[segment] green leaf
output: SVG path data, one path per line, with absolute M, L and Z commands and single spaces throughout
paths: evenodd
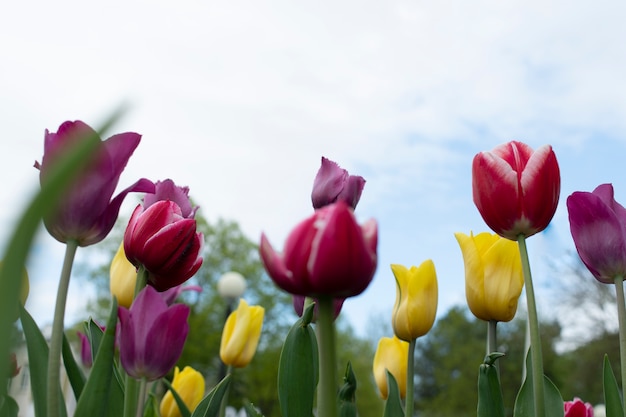
M 244 406 L 246 413 L 247 417 L 264 417 L 256 408 L 253 403 L 245 403 Z
M 78 416 L 102 417 L 115 415 L 119 416 L 123 415 L 123 401 L 113 400 L 111 398 L 112 386 L 116 385 L 113 375 L 114 365 L 115 341 L 115 332 L 117 321 L 117 300 L 113 298 L 111 311 L 104 334 L 96 354 L 91 372 L 77 405 L 75 415 Z
M 532 379 L 532 374 L 531 353 L 529 350 L 526 360 L 526 377 L 516 399 L 514 410 L 514 417 L 535 417 L 534 408 L 534 399 Z M 549 378 L 544 375 L 544 389 L 545 415 L 551 417 L 564 417 L 564 404 L 560 393 L 556 387 Z
M 339 404 L 339 417 L 356 417 L 357 413 L 356 400 L 355 396 L 357 385 L 356 377 L 352 368 L 351 362 L 348 362 L 344 378 L 344 384 L 340 389 L 338 394 Z
M 86 378 L 82 370 L 76 361 L 73 354 L 69 343 L 64 333 L 63 336 L 62 355 L 65 368 L 68 378 L 76 399 L 79 398 L 85 384 Z
M 63 190 L 67 187 L 88 161 L 91 153 L 96 149 L 98 139 L 94 136 L 88 140 L 81 141 L 72 149 L 67 152 L 59 162 L 48 173 L 46 183 L 25 208 L 22 215 L 5 247 L 5 254 L 0 258 L 3 262 L 0 272 L 0 358 L 8 357 L 10 348 L 8 335 L 12 327 L 16 301 L 18 297 L 23 269 L 35 234 L 43 217 L 49 214 L 63 194 Z M 109 128 L 122 113 L 117 111 L 113 116 L 109 118 L 101 130 L 101 132 Z M 2 360 L 0 364 L 0 375 L 8 375 L 9 361 Z
M 144 411 L 143 417 L 160 417 L 159 401 L 153 392 L 149 393 L 147 401 L 145 406 Z
M 169 381 L 165 379 L 163 379 L 164 384 L 165 384 L 172 394 L 178 406 L 180 413 L 182 417 L 191 417 L 191 413 L 188 408 L 187 406 Z
M 402 407 L 402 403 L 400 393 L 397 382 L 394 376 L 388 371 L 386 371 L 387 375 L 388 397 L 385 404 L 384 412 L 383 417 L 404 417 L 404 412 Z
M 282 416 L 295 416 L 308 417 L 313 415 L 313 407 L 316 388 L 319 376 L 319 363 L 317 341 L 315 333 L 309 324 L 313 313 L 314 304 L 310 304 L 301 318 L 296 321 L 289 331 L 284 342 L 279 360 L 278 375 L 278 395 Z
M 485 357 L 484 362 L 479 366 L 478 387 L 478 396 L 477 417 L 505 417 L 505 412 L 498 371 L 495 365 L 495 361 L 504 355 L 503 353 L 493 352 Z
M 194 411 L 191 417 L 218 417 L 221 403 L 231 381 L 231 375 L 227 375 L 220 383 L 216 385 L 198 405 Z
M 624 416 L 622 400 L 620 394 L 619 388 L 607 354 L 604 357 L 603 370 L 603 376 L 604 398 L 606 409 L 606 417 L 622 417 Z
M 18 417 L 19 411 L 19 407 L 16 401 L 11 397 L 7 395 L 0 398 L 0 416 L 5 417 Z
M 26 342 L 28 356 L 31 387 L 34 408 L 36 416 L 41 417 L 47 416 L 47 384 L 48 354 L 49 350 L 48 345 L 44 337 L 36 323 L 27 311 L 22 306 L 20 309 L 20 318 Z M 64 399 L 60 389 L 58 394 L 62 399 L 59 403 L 59 412 L 61 416 L 67 416 Z

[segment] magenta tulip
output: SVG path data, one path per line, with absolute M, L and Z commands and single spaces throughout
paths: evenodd
M 593 192 L 575 192 L 567 198 L 567 203 L 571 233 L 580 258 L 597 280 L 604 283 L 614 283 L 615 278 L 619 277 L 626 278 L 626 209 L 615 201 L 613 187 L 610 183 L 598 186 Z
M 148 272 L 148 282 L 158 290 L 163 291 L 181 284 L 187 280 L 197 272 L 202 263 L 201 253 L 203 245 L 203 235 L 196 231 L 196 220 L 184 218 L 180 208 L 175 202 L 167 200 L 160 200 L 146 208 L 140 205 L 136 208 L 132 215 L 124 235 L 124 250 L 129 261 L 138 268 L 141 264 Z
M 349 175 L 348 171 L 339 167 L 336 163 L 322 156 L 321 166 L 314 181 L 312 196 L 313 207 L 317 209 L 339 201 L 343 201 L 354 209 L 359 201 L 366 181 L 360 176 Z
M 88 336 L 78 330 L 77 334 L 79 338 L 81 345 L 81 360 L 83 365 L 88 368 L 92 366 L 93 360 L 91 346 Z
M 263 233 L 261 240 L 260 253 L 266 269 L 269 275 L 279 287 L 292 294 L 312 297 L 329 296 L 336 298 L 345 298 L 358 295 L 366 289 L 373 277 L 377 264 L 377 225 L 374 219 L 361 226 L 357 223 L 352 210 L 345 202 L 340 201 L 316 211 L 313 215 L 296 226 L 287 239 L 283 254 L 275 252 Z
M 180 207 L 182 216 L 187 219 L 194 218 L 198 207 L 193 207 L 188 195 L 189 191 L 189 187 L 183 186 L 177 186 L 170 178 L 163 181 L 157 181 L 155 184 L 155 192 L 152 194 L 146 194 L 143 200 L 143 207 L 146 209 L 153 204 L 159 201 L 168 200 L 175 202 Z
M 138 295 L 129 309 L 118 307 L 118 313 L 120 325 L 118 337 L 121 363 L 126 372 L 131 376 L 138 379 L 144 378 L 149 382 L 163 377 L 173 368 L 181 354 L 189 329 L 187 320 L 191 309 L 185 304 L 175 304 L 169 307 L 163 299 L 152 286 L 146 286 Z
M 544 145 L 535 151 L 524 143 L 513 141 L 496 147 L 492 152 L 481 152 L 474 157 L 472 171 L 473 199 L 483 219 L 492 230 L 503 237 L 516 241 L 520 235 L 528 237 L 541 231 L 547 227 L 556 211 L 560 190 L 560 172 L 556 157 L 550 145 Z
M 585 403 L 579 398 L 574 398 L 574 401 L 568 401 L 564 402 L 564 417 L 593 417 L 594 413 L 593 406 L 589 403 Z
M 49 233 L 56 239 L 64 243 L 71 239 L 77 241 L 79 246 L 87 246 L 98 242 L 108 235 L 116 220 L 123 200 L 129 192 L 154 192 L 154 184 L 146 179 L 141 179 L 121 192 L 111 200 L 121 174 L 133 152 L 139 144 L 141 136 L 136 133 L 122 133 L 111 137 L 101 143 L 94 153 L 93 158 L 85 169 L 77 176 L 77 180 L 65 194 L 52 215 L 44 219 L 44 223 Z M 40 183 L 45 184 L 49 174 L 55 163 L 77 142 L 98 136 L 93 129 L 81 121 L 67 122 L 62 124 L 56 133 L 45 131 L 44 152 L 42 163 L 36 162 L 34 166 L 40 170 Z

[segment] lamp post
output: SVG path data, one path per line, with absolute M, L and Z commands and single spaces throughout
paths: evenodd
M 223 274 L 219 279 L 217 283 L 217 290 L 219 295 L 225 300 L 226 306 L 224 320 L 224 324 L 233 310 L 234 303 L 242 296 L 245 291 L 247 286 L 246 281 L 242 274 L 231 271 Z M 218 378 L 220 382 L 226 375 L 226 365 L 221 361 Z

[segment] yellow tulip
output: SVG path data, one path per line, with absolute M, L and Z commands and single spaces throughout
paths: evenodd
M 515 316 L 518 300 L 524 284 L 521 260 L 517 243 L 497 235 L 485 232 L 474 236 L 471 232 L 469 237 L 462 233 L 454 233 L 462 251 L 465 265 L 465 277 L 466 297 L 469 308 L 477 318 L 487 321 L 498 321 L 505 322 L 509 321 Z
M 387 399 L 388 395 L 387 376 L 386 371 L 389 371 L 395 378 L 399 388 L 401 397 L 404 398 L 406 394 L 407 372 L 409 348 L 409 343 L 401 340 L 395 336 L 391 338 L 387 337 L 382 337 L 379 341 L 377 349 L 374 357 L 373 368 L 374 377 L 382 398 Z
M 176 366 L 174 377 L 172 381 L 172 386 L 183 401 L 191 413 L 192 413 L 203 398 L 205 390 L 205 381 L 202 375 L 190 366 L 186 366 L 181 373 Z M 181 417 L 181 413 L 172 393 L 168 390 L 164 396 L 160 404 L 160 413 L 161 417 Z
M 131 306 L 134 296 L 137 274 L 136 267 L 127 259 L 124 251 L 123 242 L 121 243 L 110 265 L 110 288 L 111 294 L 117 298 L 119 305 L 128 308 Z
M 245 367 L 252 359 L 255 353 L 260 338 L 264 314 L 264 308 L 260 306 L 250 306 L 241 298 L 238 308 L 230 314 L 224 326 L 220 347 L 220 356 L 223 362 L 227 365 L 237 367 Z
M 427 260 L 418 267 L 413 266 L 409 269 L 401 265 L 392 264 L 391 268 L 396 280 L 396 299 L 393 311 L 392 323 L 395 335 L 402 340 L 410 341 L 426 334 L 432 327 L 435 319 L 438 301 L 438 289 L 437 278 L 434 264 L 431 260 Z

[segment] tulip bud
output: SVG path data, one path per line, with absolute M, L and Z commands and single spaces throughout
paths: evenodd
M 626 278 L 626 209 L 614 199 L 614 192 L 612 184 L 601 184 L 592 193 L 586 192 L 575 192 L 567 198 L 567 204 L 571 233 L 578 253 L 581 259 L 596 279 L 603 283 L 614 283 L 615 278 L 619 277 Z
M 409 343 L 401 340 L 395 336 L 391 338 L 383 337 L 379 340 L 373 363 L 373 371 L 376 383 L 380 392 L 382 399 L 387 399 L 388 395 L 387 376 L 385 371 L 389 371 L 393 375 L 397 382 L 401 397 L 404 398 L 406 394 L 407 372 L 409 348 Z
M 119 247 L 110 265 L 110 293 L 117 298 L 118 305 L 128 308 L 131 306 L 134 296 L 137 277 L 137 269 L 126 257 L 124 250 L 123 241 Z
M 593 406 L 589 403 L 585 403 L 579 398 L 574 398 L 574 401 L 564 401 L 564 417 L 593 417 L 594 413 Z
M 81 356 L 80 354 L 82 365 L 89 369 L 93 364 L 93 359 L 91 345 L 87 335 L 79 331 L 77 332 L 81 345 Z
M 507 322 L 514 318 L 517 309 L 517 305 L 524 283 L 521 260 L 517 243 L 494 234 L 482 233 L 475 236 L 471 233 L 469 237 L 462 233 L 454 233 L 461 248 L 465 264 L 465 277 L 466 297 L 468 305 L 473 314 L 481 320 Z
M 77 179 L 60 200 L 52 215 L 45 218 L 44 223 L 49 233 L 56 239 L 64 243 L 70 240 L 76 240 L 80 246 L 87 246 L 99 242 L 107 236 L 114 224 L 125 196 L 130 192 L 154 192 L 154 184 L 146 179 L 141 179 L 110 200 L 118 184 L 120 176 L 132 154 L 139 144 L 141 136 L 135 133 L 122 133 L 111 137 L 100 143 L 87 167 L 76 177 Z M 98 137 L 96 132 L 83 122 L 79 121 L 71 122 L 67 121 L 61 125 L 56 133 L 45 131 L 44 154 L 41 164 L 37 161 L 34 166 L 40 170 L 40 183 L 45 184 L 50 173 L 60 158 L 78 142 Z
M 196 220 L 189 218 L 184 218 L 181 209 L 175 202 L 167 200 L 161 200 L 145 208 L 140 205 L 136 208 L 132 215 L 124 235 L 124 248 L 128 260 L 136 266 L 143 265 L 149 274 L 148 280 L 159 292 L 182 284 L 197 272 L 202 263 L 201 251 L 203 246 L 203 235 L 196 231 Z
M 264 308 L 260 306 L 250 306 L 241 298 L 238 308 L 230 314 L 224 326 L 220 347 L 220 356 L 225 365 L 237 367 L 243 367 L 247 366 L 254 356 L 260 338 L 264 314 Z
M 316 209 L 335 203 L 338 201 L 343 201 L 354 209 L 358 203 L 366 181 L 360 176 L 349 175 L 345 169 L 340 168 L 338 164 L 322 156 L 321 166 L 314 181 L 312 196 L 313 207 Z
M 377 263 L 377 226 L 375 220 L 370 220 L 360 227 L 357 223 L 352 210 L 347 204 L 341 201 L 316 211 L 313 215 L 296 226 L 288 237 L 283 254 L 275 252 L 263 233 L 261 240 L 260 251 L 262 260 L 269 275 L 279 287 L 292 294 L 312 297 L 327 296 L 335 298 L 345 298 L 358 295 L 366 289 L 374 275 Z
M 123 367 L 128 374 L 137 379 L 145 378 L 148 382 L 161 378 L 173 368 L 181 354 L 189 329 L 187 321 L 191 309 L 185 304 L 175 304 L 169 307 L 163 299 L 152 286 L 146 286 L 138 295 L 129 309 L 118 307 L 119 325 L 119 339 L 120 360 Z
M 431 260 L 427 260 L 418 267 L 413 266 L 409 269 L 401 265 L 390 265 L 396 280 L 396 300 L 394 305 L 392 322 L 395 335 L 400 339 L 408 342 L 426 334 L 432 327 L 435 320 L 438 301 L 438 291 L 437 278 L 434 264 Z
M 186 366 L 181 373 L 178 367 L 175 367 L 175 373 L 171 385 L 192 414 L 204 396 L 205 386 L 204 376 L 190 366 Z M 182 417 L 181 413 L 172 393 L 168 390 L 161 401 L 160 406 L 160 417 Z
M 534 151 L 524 143 L 513 141 L 496 147 L 492 152 L 481 152 L 474 157 L 472 168 L 472 181 L 474 202 L 487 225 L 498 234 L 508 239 L 517 240 L 520 234 L 528 237 L 541 231 L 547 227 L 556 210 L 560 191 L 560 171 L 555 155 L 550 145 L 545 145 Z

